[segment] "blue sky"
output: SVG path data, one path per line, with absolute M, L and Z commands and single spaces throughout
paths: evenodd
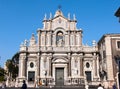
M 61 10 L 66 18 L 70 12 L 71 16 L 72 19 L 72 15 L 75 14 L 77 19 L 77 28 L 82 28 L 83 30 L 83 43 L 86 44 L 91 45 L 92 40 L 93 40 L 99 41 L 103 34 L 112 33 L 120 33 L 120 23 L 118 22 L 118 18 L 113 15 L 120 6 L 120 0 L 0 0 L 0 64 L 3 68 L 3 66 L 6 60 L 12 58 L 12 57 L 15 53 L 19 51 L 20 44 L 26 39 L 29 40 L 33 32 L 37 38 L 37 28 L 42 28 L 43 24 L 42 23 L 45 13 L 47 14 L 47 18 L 49 18 L 50 11 L 53 14 L 53 16 L 58 8 L 58 4 L 62 6 Z

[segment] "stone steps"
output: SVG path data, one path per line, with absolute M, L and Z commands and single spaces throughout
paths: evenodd
M 85 89 L 85 86 L 56 86 L 52 87 L 48 86 L 41 86 L 43 87 L 36 88 L 32 88 L 28 87 L 27 89 Z M 20 86 L 19 88 L 13 87 L 8 87 L 5 89 L 20 89 Z M 90 86 L 89 89 L 97 89 L 97 86 Z M 1 89 L 1 88 L 0 87 L 0 89 Z

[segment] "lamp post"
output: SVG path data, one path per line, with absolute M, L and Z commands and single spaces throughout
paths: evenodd
M 120 21 L 120 7 L 119 7 L 115 14 L 115 16 L 119 18 L 119 23 Z

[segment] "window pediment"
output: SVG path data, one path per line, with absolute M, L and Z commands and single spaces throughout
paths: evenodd
M 58 57 L 60 58 L 55 58 L 51 61 L 54 63 L 68 63 L 68 60 L 66 58 L 62 58 Z

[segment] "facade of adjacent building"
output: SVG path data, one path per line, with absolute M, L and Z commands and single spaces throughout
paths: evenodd
M 72 20 L 70 14 L 68 14 L 68 18 L 64 16 L 61 10 L 57 10 L 54 16 L 52 16 L 51 12 L 49 18 L 45 15 L 43 22 L 43 28 L 39 29 L 37 29 L 37 38 L 36 38 L 33 33 L 29 41 L 25 40 L 23 44 L 20 45 L 19 58 L 19 72 L 17 82 L 18 82 L 18 86 L 21 86 L 23 80 L 26 80 L 27 84 L 32 87 L 37 82 L 42 81 L 42 85 L 59 85 L 57 86 L 66 85 L 84 85 L 88 83 L 90 85 L 97 85 L 101 82 L 106 88 L 111 87 L 111 86 L 115 81 L 118 85 L 120 81 L 119 74 L 119 70 L 120 64 L 119 60 L 120 52 L 120 34 L 108 34 L 103 36 L 100 40 L 97 45 L 95 41 L 92 42 L 92 46 L 84 45 L 82 43 L 82 38 L 83 30 L 76 27 L 77 21 L 75 16 L 74 14 Z
M 103 36 L 98 43 L 98 48 L 100 55 L 99 59 L 100 61 L 100 65 L 99 63 L 100 67 L 100 75 L 102 76 L 100 76 L 103 83 L 109 82 L 108 83 L 108 85 L 111 86 L 113 85 L 113 81 L 114 82 L 117 84 L 118 88 L 119 89 L 120 83 L 120 72 L 119 74 L 120 70 L 120 34 L 107 34 Z

